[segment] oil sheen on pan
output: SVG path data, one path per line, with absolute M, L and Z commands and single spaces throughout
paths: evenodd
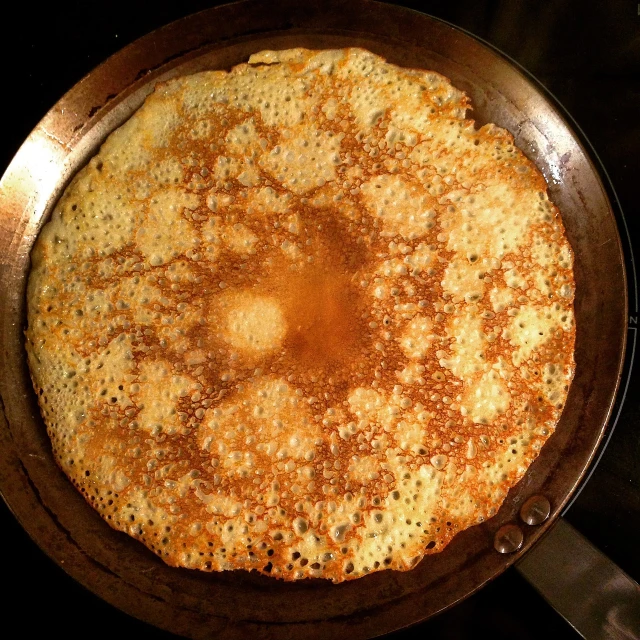
M 317 51 L 261 51 L 233 70 L 204 72 L 159 84 L 141 108 L 109 138 L 66 190 L 35 244 L 28 288 L 27 354 L 34 385 L 58 464 L 108 524 L 141 541 L 171 565 L 211 571 L 246 569 L 289 580 L 316 577 L 338 582 L 383 569 L 410 570 L 425 554 L 441 552 L 457 532 L 493 516 L 557 425 L 574 371 L 573 258 L 557 208 L 548 200 L 546 181 L 504 130 L 490 124 L 476 130 L 467 97 L 436 72 L 399 68 L 362 49 Z

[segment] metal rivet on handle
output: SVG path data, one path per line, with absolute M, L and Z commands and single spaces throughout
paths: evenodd
M 519 526 L 514 524 L 507 524 L 502 527 L 496 532 L 494 540 L 494 548 L 500 553 L 506 554 L 515 552 L 521 547 L 524 539 L 523 533 Z
M 546 497 L 539 495 L 531 497 L 524 502 L 520 510 L 520 517 L 526 524 L 534 526 L 540 524 L 548 519 L 551 510 L 551 506 L 549 501 Z

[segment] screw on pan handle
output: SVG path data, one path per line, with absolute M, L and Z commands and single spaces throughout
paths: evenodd
M 496 533 L 494 539 L 494 548 L 500 553 L 505 554 L 512 553 L 518 550 L 522 545 L 524 537 L 521 529 L 518 525 L 512 524 L 508 524 L 501 527 Z
M 541 495 L 534 495 L 527 499 L 523 504 L 520 510 L 520 518 L 527 524 L 533 526 L 539 525 L 548 519 L 551 511 L 551 506 L 549 500 L 545 497 Z M 494 539 L 494 547 L 499 553 L 506 554 L 515 552 L 522 546 L 524 538 L 522 529 L 517 524 L 507 524 L 500 528 L 496 533 Z
M 533 526 L 539 525 L 548 519 L 551 511 L 551 506 L 549 500 L 545 497 L 541 495 L 534 495 L 527 499 L 523 504 L 520 510 L 520 518 L 527 524 Z

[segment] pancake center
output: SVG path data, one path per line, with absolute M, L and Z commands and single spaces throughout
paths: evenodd
M 329 365 L 335 365 L 344 361 L 358 343 L 359 334 L 358 325 L 357 297 L 346 275 L 332 273 L 331 267 L 325 264 L 321 267 L 306 270 L 291 280 L 288 289 L 288 299 L 286 305 L 286 313 L 288 329 L 285 342 L 290 357 L 298 363 L 303 370 L 311 370 Z

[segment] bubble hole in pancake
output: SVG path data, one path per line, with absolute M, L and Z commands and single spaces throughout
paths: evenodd
M 32 377 L 57 462 L 106 522 L 136 538 L 171 565 L 207 570 L 251 569 L 288 580 L 319 576 L 338 582 L 383 569 L 410 570 L 425 554 L 441 552 L 456 533 L 492 516 L 556 428 L 574 371 L 572 252 L 542 176 L 504 129 L 467 120 L 468 98 L 437 73 L 399 68 L 364 50 L 307 51 L 263 51 L 229 72 L 205 72 L 160 83 L 141 108 L 109 138 L 67 189 L 34 246 L 28 290 L 27 352 Z

